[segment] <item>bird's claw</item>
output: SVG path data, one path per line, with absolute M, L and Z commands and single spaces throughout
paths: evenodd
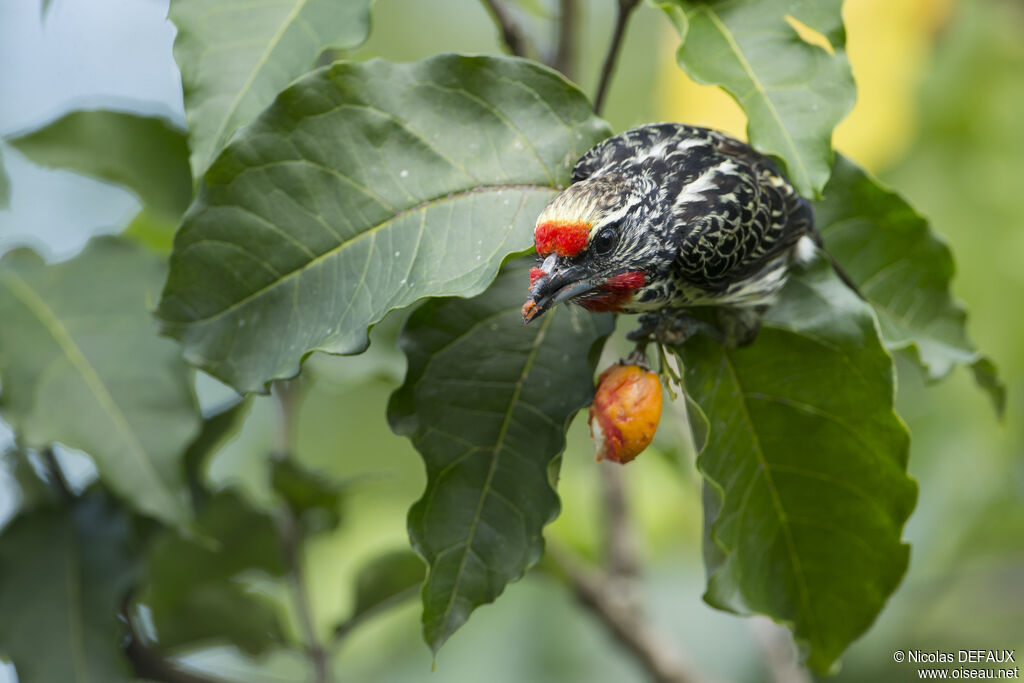
M 653 341 L 663 346 L 671 347 L 680 345 L 699 332 L 704 332 L 717 339 L 722 335 L 714 326 L 685 314 L 677 313 L 673 314 L 644 314 L 639 317 L 640 327 L 627 333 L 627 339 L 636 342 L 640 345 Z

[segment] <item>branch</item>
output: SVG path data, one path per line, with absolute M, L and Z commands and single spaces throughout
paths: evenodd
M 305 637 L 307 654 L 313 664 L 316 683 L 330 683 L 331 677 L 328 658 L 325 648 L 318 639 L 302 562 L 302 534 L 298 520 L 290 510 L 286 510 L 282 538 L 284 544 L 286 561 L 289 571 L 289 575 L 294 593 L 297 615 Z
M 610 575 L 615 578 L 634 579 L 639 573 L 639 562 L 636 543 L 630 528 L 628 511 L 625 498 L 623 465 L 610 461 L 599 463 L 602 484 L 604 517 L 604 542 L 605 564 Z
M 639 0 L 618 0 L 618 12 L 612 38 L 605 57 L 594 101 L 594 111 L 600 114 L 603 107 L 611 77 L 614 70 L 630 16 L 639 4 Z
M 295 440 L 296 428 L 296 418 L 302 378 L 298 377 L 288 380 L 283 380 L 273 383 L 272 390 L 278 404 L 280 417 L 278 437 L 278 449 L 282 457 L 290 457 Z
M 304 536 L 299 520 L 286 503 L 282 512 L 281 538 L 290 581 L 293 592 L 297 616 L 304 635 L 306 652 L 313 666 L 315 683 L 328 683 L 332 680 L 327 652 L 317 635 L 304 569 L 302 556 Z M 300 396 L 300 377 L 292 380 L 279 382 L 274 385 L 274 394 L 277 399 L 281 418 L 279 443 L 281 457 L 288 458 L 292 456 L 294 442 L 297 406 Z
M 74 500 L 76 496 L 71 487 L 56 457 L 52 447 L 46 446 L 39 453 L 45 467 L 51 485 L 57 493 L 62 503 L 67 504 Z
M 639 606 L 635 591 L 629 586 L 631 582 L 613 578 L 585 566 L 567 552 L 549 542 L 546 554 L 558 567 L 564 575 L 577 600 L 600 620 L 620 644 L 626 648 L 656 683 L 697 683 L 705 680 L 691 672 L 668 637 L 646 618 Z
M 527 54 L 527 47 L 526 38 L 519 27 L 505 8 L 498 0 L 481 0 L 499 28 L 504 42 L 510 54 L 524 58 Z
M 560 8 L 558 28 L 557 46 L 553 57 L 550 61 L 550 65 L 570 79 L 574 79 L 576 67 L 578 27 L 578 7 L 577 0 L 560 0 Z
M 637 579 L 640 567 L 636 543 L 630 527 L 626 501 L 622 465 L 606 461 L 600 465 L 603 494 L 604 526 L 604 571 L 587 567 L 566 551 L 554 544 L 548 543 L 547 554 L 565 577 L 577 600 L 600 620 L 617 640 L 634 656 L 656 683 L 694 683 L 701 679 L 691 672 L 671 640 L 644 614 Z
M 363 612 L 352 617 L 343 622 L 336 627 L 331 644 L 336 645 L 340 643 L 356 628 L 372 618 L 389 610 L 420 594 L 421 587 L 417 585 L 395 594 Z

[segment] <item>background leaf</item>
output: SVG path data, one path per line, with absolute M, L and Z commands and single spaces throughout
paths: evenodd
M 257 3 L 246 0 L 171 0 L 169 17 L 178 29 L 174 47 L 174 56 L 181 70 L 192 152 L 191 163 L 195 176 L 200 177 L 237 128 L 252 121 L 289 82 L 311 69 L 318 55 L 328 47 L 353 48 L 365 40 L 370 28 L 369 9 L 373 0 L 273 0 Z
M 299 521 L 306 535 L 336 528 L 341 518 L 340 508 L 343 500 L 343 483 L 331 479 L 324 473 L 314 471 L 302 465 L 292 458 L 274 459 L 271 465 L 271 482 L 273 490 L 282 498 L 292 513 Z
M 184 341 L 187 359 L 242 391 L 262 390 L 269 380 L 296 375 L 301 358 L 313 350 L 352 354 L 366 348 L 368 327 L 389 312 L 427 296 L 477 294 L 490 283 L 504 257 L 531 245 L 533 221 L 556 188 L 567 182 L 571 164 L 608 132 L 579 91 L 552 70 L 518 59 L 445 55 L 402 65 L 376 60 L 362 64 L 339 63 L 305 77 L 286 90 L 258 121 L 243 132 L 208 172 L 203 189 L 176 237 L 169 278 L 158 312 L 168 333 Z
M 204 508 L 209 498 L 210 492 L 205 488 L 204 469 L 210 456 L 231 436 L 236 433 L 250 413 L 252 400 L 243 398 L 213 414 L 203 418 L 199 432 L 185 452 L 183 459 L 185 473 L 194 507 L 200 511 Z
M 355 594 L 355 605 L 349 618 L 337 627 L 336 635 L 341 636 L 370 616 L 385 608 L 412 595 L 417 587 L 422 584 L 425 572 L 422 560 L 411 550 L 397 550 L 375 557 L 360 569 L 356 577 Z
M 710 427 L 697 465 L 708 481 L 705 499 L 705 559 L 709 578 L 705 599 L 715 607 L 746 614 L 759 612 L 790 626 L 813 668 L 824 673 L 848 644 L 868 628 L 906 571 L 910 548 L 900 542 L 901 530 L 917 499 L 915 483 L 906 476 L 908 433 L 893 409 L 894 373 L 891 360 L 878 338 L 870 308 L 840 283 L 823 260 L 810 271 L 792 278 L 752 346 L 729 350 L 703 338 L 693 338 L 678 349 L 684 362 L 686 390 L 700 410 L 689 409 L 698 439 L 703 436 L 702 423 Z
M 171 523 L 182 524 L 189 518 L 181 456 L 197 431 L 199 417 L 189 373 L 174 342 L 156 336 L 155 326 L 147 308 L 166 270 L 158 258 L 116 238 L 97 238 L 74 260 L 47 266 L 29 250 L 10 251 L 0 262 L 0 367 L 3 391 L 0 401 L 0 412 L 29 448 L 39 448 L 55 442 L 86 451 L 94 459 L 104 482 L 137 509 Z
M 274 521 L 270 516 L 253 508 L 236 492 L 229 489 L 214 493 L 196 520 L 196 528 L 205 538 L 190 541 L 168 530 L 155 542 L 147 555 L 148 585 L 138 600 L 150 608 L 160 648 L 170 650 L 214 642 L 229 642 L 252 654 L 265 651 L 268 647 L 284 642 L 275 604 L 246 586 L 239 578 L 244 572 L 259 571 L 271 576 L 282 576 L 285 572 L 282 550 Z
M 575 307 L 558 307 L 529 328 L 523 325 L 520 310 L 529 286 L 524 262 L 504 272 L 487 292 L 477 298 L 432 300 L 419 307 L 410 317 L 399 341 L 410 362 L 404 385 L 392 395 L 387 416 L 395 431 L 409 437 L 426 462 L 428 483 L 423 496 L 409 511 L 409 530 L 414 547 L 427 561 L 430 570 L 423 590 L 425 638 L 436 652 L 477 606 L 493 601 L 509 582 L 519 578 L 539 557 L 543 549 L 542 528 L 558 514 L 558 500 L 548 476 L 548 466 L 565 448 L 565 430 L 570 419 L 593 395 L 594 349 L 613 329 L 611 316 L 595 316 Z
M 927 221 L 915 212 L 900 196 L 885 189 L 849 160 L 839 157 L 821 200 L 815 204 L 816 221 L 827 247 L 875 309 L 878 316 L 883 341 L 887 348 L 906 352 L 922 369 L 929 380 L 937 380 L 946 376 L 957 363 L 970 365 L 1000 412 L 1005 404 L 1005 388 L 999 380 L 994 365 L 980 354 L 967 337 L 965 310 L 950 295 L 950 285 L 954 272 L 953 258 L 948 247 L 929 227 Z
M 735 98 L 748 117 L 748 138 L 758 150 L 784 160 L 788 178 L 803 196 L 817 196 L 828 179 L 832 161 L 831 136 L 834 128 L 852 108 L 855 100 L 855 88 L 845 50 L 845 36 L 840 11 L 843 0 L 735 0 L 728 2 L 710 2 L 699 0 L 660 0 L 656 3 L 668 13 L 683 41 L 676 56 L 679 63 L 693 79 L 701 83 L 721 86 Z M 825 38 L 829 48 L 805 42 L 794 26 L 799 26 L 806 37 L 808 27 Z
M 7 141 L 32 161 L 43 166 L 65 169 L 118 184 L 134 192 L 143 204 L 165 220 L 176 222 L 191 200 L 192 184 L 187 161 L 188 154 L 185 134 L 163 119 L 107 110 L 84 110 L 70 113 L 39 129 Z
M 0 652 L 16 665 L 19 683 L 51 683 L 57 681 L 99 681 L 114 683 L 134 680 L 119 647 L 123 632 L 116 613 L 135 576 L 136 566 L 130 546 L 127 520 L 100 492 L 94 491 L 75 501 L 71 510 L 40 507 L 13 520 L 0 537 Z

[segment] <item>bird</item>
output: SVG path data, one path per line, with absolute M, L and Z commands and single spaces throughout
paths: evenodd
M 639 313 L 640 328 L 627 335 L 635 341 L 653 340 L 674 346 L 700 331 L 729 346 L 748 345 L 756 336 L 763 314 L 777 298 L 795 261 L 811 261 L 822 241 L 815 228 L 813 210 L 770 159 L 739 139 L 711 129 L 672 122 L 642 125 L 600 142 L 583 155 L 572 169 L 571 184 L 554 197 L 540 213 L 533 231 L 538 265 L 530 269 L 530 294 L 521 312 L 527 325 L 561 302 L 572 302 L 594 312 Z

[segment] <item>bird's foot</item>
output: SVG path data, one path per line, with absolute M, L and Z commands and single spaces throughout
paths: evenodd
M 639 317 L 640 326 L 627 334 L 627 339 L 637 342 L 640 346 L 652 341 L 664 346 L 678 346 L 697 333 L 703 333 L 721 343 L 724 338 L 722 331 L 712 324 L 695 318 L 685 313 L 676 312 L 644 314 Z
M 646 355 L 645 349 L 649 343 L 654 343 L 658 359 L 658 373 L 664 386 L 673 400 L 677 398 L 676 387 L 681 394 L 684 390 L 681 372 L 681 363 L 677 355 L 675 361 L 679 368 L 675 367 L 670 357 L 675 356 L 674 349 L 699 332 L 704 332 L 718 339 L 721 335 L 714 326 L 678 311 L 668 313 L 643 314 L 639 318 L 639 327 L 626 335 L 628 339 L 637 343 L 635 354 Z

